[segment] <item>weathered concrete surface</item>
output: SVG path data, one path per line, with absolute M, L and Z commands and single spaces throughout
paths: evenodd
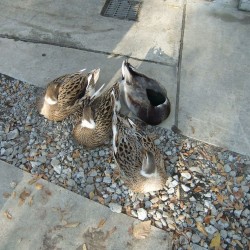
M 240 10 L 249 11 L 250 11 L 250 0 L 239 0 L 239 4 L 238 7 Z
M 153 226 L 149 237 L 143 240 L 134 239 L 129 233 L 131 226 L 138 221 L 123 214 L 118 214 L 114 213 L 108 208 L 41 179 L 36 182 L 42 185 L 39 190 L 35 186 L 36 184 L 31 185 L 27 182 L 32 179 L 31 175 L 1 161 L 0 162 L 0 184 L 1 197 L 3 192 L 9 192 L 13 195 L 5 200 L 0 199 L 0 249 L 9 250 L 17 249 L 22 250 L 33 249 L 31 250 L 52 249 L 84 249 L 82 245 L 86 244 L 87 249 L 111 249 L 109 250 L 120 249 L 171 249 L 171 235 L 166 232 L 156 228 Z M 19 197 L 24 190 L 30 194 L 21 204 Z M 9 182 L 13 180 L 18 184 L 14 190 L 10 190 Z M 97 228 L 99 223 L 104 218 L 106 221 L 103 227 Z M 3 213 L 8 212 L 12 219 L 8 219 Z M 17 197 L 13 196 L 14 191 Z
M 227 148 L 240 153 L 250 155 L 250 100 L 249 96 L 250 62 L 250 52 L 249 48 L 250 44 L 250 14 L 246 12 L 241 12 L 237 10 L 235 3 L 221 4 L 210 2 L 192 1 L 188 1 L 187 5 L 182 62 L 180 91 L 179 99 L 180 105 L 178 117 L 179 123 L 179 127 L 185 135 L 193 137 L 206 142 Z
M 38 0 L 27 1 L 17 0 L 13 1 L 1 0 L 0 17 L 0 34 L 21 39 L 49 43 L 77 48 L 119 54 L 141 59 L 145 59 L 174 65 L 178 59 L 180 35 L 182 16 L 183 0 L 160 1 L 156 0 L 146 1 L 143 0 L 138 22 L 115 19 L 101 16 L 100 13 L 105 2 L 104 0 L 76 0 L 72 2 L 65 0 L 46 1 Z
M 121 67 L 124 57 L 115 57 L 109 56 L 99 53 L 81 51 L 74 49 L 42 44 L 35 44 L 26 42 L 16 41 L 10 39 L 0 38 L 0 57 L 5 59 L 0 61 L 0 72 L 29 83 L 39 86 L 45 86 L 48 82 L 61 75 L 77 71 L 83 68 L 90 70 L 94 68 L 100 67 L 101 69 L 99 81 L 99 85 L 105 83 L 109 86 L 119 79 L 121 79 Z M 167 90 L 172 106 L 172 110 L 170 115 L 167 120 L 162 123 L 161 126 L 169 128 L 174 124 L 175 114 L 176 92 L 176 71 L 175 67 L 141 61 L 130 59 L 130 63 L 140 71 L 161 82 Z

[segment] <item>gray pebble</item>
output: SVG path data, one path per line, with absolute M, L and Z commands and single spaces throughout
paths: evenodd
M 114 203 L 109 203 L 109 206 L 112 212 L 119 213 L 121 213 L 122 209 L 122 206 L 120 204 Z
M 224 171 L 228 173 L 231 171 L 231 167 L 227 164 L 225 164 L 224 167 Z
M 163 226 L 161 222 L 162 221 L 155 221 L 155 226 L 159 228 L 162 228 Z
M 207 232 L 208 233 L 212 235 L 214 235 L 215 232 L 217 232 L 217 230 L 214 226 L 210 225 L 206 227 L 205 228 Z
M 7 140 L 12 140 L 18 137 L 19 136 L 19 132 L 18 129 L 15 129 L 11 131 L 7 134 Z
M 220 231 L 221 238 L 222 237 L 224 239 L 226 239 L 227 235 L 227 231 L 223 229 Z
M 103 180 L 104 183 L 108 183 L 108 184 L 112 182 L 112 179 L 109 177 L 104 177 Z
M 156 146 L 160 145 L 161 141 L 158 139 L 156 139 L 155 141 L 154 139 L 154 143 Z
M 67 185 L 71 187 L 74 187 L 76 184 L 74 180 L 70 179 L 67 181 Z
M 201 237 L 199 235 L 195 234 L 193 234 L 191 240 L 192 238 L 192 242 L 195 243 L 199 243 L 201 239 Z
M 105 151 L 104 150 L 100 150 L 99 153 L 100 158 L 101 157 L 105 156 Z

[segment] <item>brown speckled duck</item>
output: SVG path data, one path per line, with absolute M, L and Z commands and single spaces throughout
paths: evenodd
M 121 178 L 130 189 L 135 192 L 143 193 L 160 190 L 164 187 L 167 177 L 164 158 L 159 149 L 154 144 L 153 140 L 149 137 L 141 130 L 128 118 L 124 117 L 119 114 L 120 105 L 119 100 L 114 92 L 111 93 L 115 101 L 112 124 L 113 136 L 113 152 L 116 165 L 119 169 Z
M 84 102 L 84 106 L 81 120 L 78 123 L 73 130 L 73 136 L 77 142 L 83 145 L 87 148 L 94 148 L 100 146 L 105 143 L 109 142 L 111 138 L 112 128 L 113 101 L 111 97 L 111 91 L 113 87 L 119 96 L 119 83 L 116 83 L 114 86 L 102 93 L 101 93 L 100 89 L 93 94 L 85 98 Z
M 122 75 L 123 79 L 121 83 L 122 83 L 122 88 L 124 95 L 125 102 L 131 112 L 140 119 L 148 124 L 153 125 L 158 125 L 169 116 L 171 107 L 170 102 L 167 96 L 167 92 L 161 84 L 155 80 L 145 75 L 138 72 L 125 60 L 122 65 Z
M 70 74 L 64 75 L 55 79 L 48 84 L 44 95 L 37 100 L 37 106 L 39 113 L 49 120 L 57 121 L 61 121 L 67 117 L 71 114 L 77 111 L 82 108 L 82 104 L 81 99 L 84 95 L 88 84 L 88 80 L 91 76 L 95 83 L 99 79 L 100 68 L 91 71 L 87 73 L 83 70 Z

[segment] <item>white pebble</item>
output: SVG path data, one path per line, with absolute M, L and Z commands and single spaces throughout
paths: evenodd
M 189 180 L 190 178 L 191 180 L 191 174 L 188 172 L 183 172 L 182 171 L 181 176 Z
M 178 181 L 174 180 L 175 181 L 172 181 L 169 185 L 170 188 L 176 187 L 178 185 Z
M 174 190 L 173 186 L 171 189 L 170 187 L 167 191 L 168 194 L 173 194 L 175 190 Z
M 147 211 L 143 208 L 139 208 L 137 211 L 138 219 L 143 220 L 145 220 L 147 217 Z
M 183 184 L 181 184 L 181 186 L 184 192 L 186 192 L 190 191 L 190 188 Z

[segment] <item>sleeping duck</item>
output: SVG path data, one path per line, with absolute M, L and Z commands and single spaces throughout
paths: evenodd
M 110 88 L 101 93 L 101 91 L 104 85 L 93 94 L 90 93 L 93 91 L 89 91 L 89 85 L 87 88 L 83 103 L 84 103 L 84 106 L 81 119 L 76 125 L 73 130 L 73 136 L 77 142 L 89 149 L 94 148 L 100 146 L 105 143 L 110 141 L 111 136 L 112 132 L 112 122 L 113 106 L 113 102 L 111 96 L 111 92 L 114 88 L 117 93 L 119 92 L 119 83 L 117 82 Z
M 42 96 L 37 99 L 37 108 L 40 114 L 46 118 L 50 120 L 57 121 L 61 121 L 71 114 L 82 109 L 82 104 L 80 101 L 84 95 L 88 84 L 88 79 L 91 77 L 95 82 L 99 79 L 100 68 L 92 70 L 88 73 L 85 72 L 85 69 L 71 74 L 67 74 L 57 78 L 52 81 L 48 84 L 45 92 Z
M 123 79 L 121 83 L 125 102 L 130 111 L 136 116 L 148 124 L 153 125 L 158 125 L 168 117 L 170 113 L 171 106 L 169 100 L 167 96 L 167 92 L 164 87 L 162 87 L 160 83 L 153 79 L 148 77 L 145 75 L 138 72 L 125 60 L 122 65 L 122 75 Z
M 153 140 L 130 119 L 121 115 L 119 111 L 121 106 L 120 101 L 114 90 L 111 94 L 114 100 L 114 105 L 112 122 L 113 140 L 113 152 L 115 163 L 119 170 L 121 178 L 130 189 L 134 192 L 144 193 L 156 191 L 164 188 L 168 175 L 166 171 L 167 163 L 164 159 L 164 157 L 160 150 L 156 147 Z

